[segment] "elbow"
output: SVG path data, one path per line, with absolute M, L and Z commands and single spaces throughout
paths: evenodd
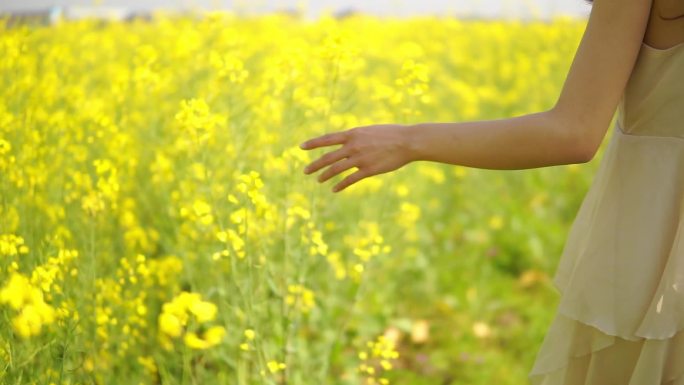
M 579 130 L 574 126 L 568 126 L 560 125 L 556 150 L 560 156 L 560 160 L 559 164 L 578 164 L 590 162 L 594 157 L 596 153 L 596 146 Z
M 572 163 L 587 163 L 593 160 L 597 152 L 596 146 L 583 144 L 579 144 L 575 146 L 575 150 Z
M 552 117 L 553 123 L 559 133 L 561 144 L 568 164 L 577 163 L 587 163 L 591 161 L 597 153 L 599 145 L 596 144 L 595 137 L 590 134 L 597 131 L 582 129 L 586 125 L 559 115 L 554 109 L 550 111 Z
M 604 129 L 583 130 L 579 127 L 586 127 L 583 125 L 581 126 L 575 126 L 574 130 L 576 139 L 574 142 L 576 151 L 575 152 L 577 163 L 587 163 L 593 160 L 599 151 L 603 139 L 603 135 L 607 131 Z

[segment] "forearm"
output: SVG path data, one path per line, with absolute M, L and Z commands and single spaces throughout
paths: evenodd
M 550 110 L 542 112 L 504 119 L 451 123 L 422 123 L 406 126 L 409 152 L 412 161 L 423 160 L 478 168 L 507 170 L 536 168 L 557 165 L 586 162 L 591 158 L 577 137 L 568 129 L 563 126 L 558 118 Z

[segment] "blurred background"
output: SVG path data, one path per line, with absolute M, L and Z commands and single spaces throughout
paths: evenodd
M 272 385 L 527 385 L 538 351 L 555 314 L 559 294 L 552 280 L 573 220 L 595 174 L 601 154 L 591 162 L 523 170 L 490 170 L 419 161 L 394 172 L 367 178 L 334 195 L 329 191 L 348 171 L 322 184 L 302 170 L 331 148 L 303 151 L 298 144 L 321 134 L 370 124 L 466 121 L 512 117 L 547 110 L 555 104 L 585 28 L 590 5 L 584 0 L 353 0 L 267 1 L 101 0 L 97 1 L 0 0 L 0 363 L 0 384 L 98 384 L 193 385 L 199 384 Z M 563 373 L 563 363 L 541 356 L 550 367 L 536 367 L 536 381 Z
M 591 6 L 581 0 L 472 0 L 468 1 L 436 0 L 413 1 L 405 0 L 379 0 L 375 1 L 353 0 L 317 0 L 313 1 L 291 0 L 256 0 L 252 1 L 240 0 L 104 0 L 97 1 L 79 0 L 10 0 L 0 2 L 0 12 L 5 13 L 55 16 L 60 13 L 67 18 L 79 18 L 93 16 L 122 19 L 160 9 L 175 11 L 195 10 L 199 9 L 210 10 L 222 9 L 235 11 L 244 14 L 259 14 L 273 12 L 301 13 L 306 18 L 314 19 L 325 13 L 341 16 L 351 13 L 358 12 L 387 17 L 408 17 L 418 15 L 454 16 L 461 18 L 490 18 L 547 19 L 561 15 L 580 17 L 587 17 Z

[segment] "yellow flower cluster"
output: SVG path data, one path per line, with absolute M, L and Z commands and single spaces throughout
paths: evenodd
M 78 268 L 72 266 L 80 254 L 75 250 L 69 250 L 61 249 L 56 256 L 48 258 L 45 263 L 35 267 L 31 276 L 31 284 L 39 286 L 49 299 L 53 293 L 62 294 L 62 284 L 67 273 L 72 277 L 78 276 Z
M 9 167 L 11 164 L 15 163 L 16 159 L 11 153 L 12 147 L 11 143 L 7 140 L 0 137 L 0 171 L 2 171 Z
M 287 365 L 283 362 L 279 362 L 275 360 L 271 360 L 266 363 L 268 370 L 269 374 L 275 374 L 286 369 Z M 266 376 L 267 372 L 266 371 L 262 369 L 260 372 L 261 377 Z
M 258 171 L 251 171 L 246 174 L 238 174 L 236 178 L 238 182 L 236 186 L 237 191 L 246 195 L 254 206 L 257 207 L 261 206 L 267 203 L 265 196 L 261 192 L 264 186 L 264 184 Z M 235 203 L 231 197 L 229 195 L 229 200 Z
M 256 337 L 256 332 L 252 329 L 245 329 L 244 333 L 245 341 L 240 344 L 240 349 L 244 351 L 248 351 L 250 350 L 250 346 L 249 342 L 254 340 Z
M 488 223 L 490 228 L 494 230 L 498 230 L 502 228 L 504 224 L 504 221 L 501 215 L 494 215 L 492 216 L 491 216 Z
M 233 253 L 234 253 L 240 258 L 245 258 L 245 253 L 244 249 L 245 245 L 244 239 L 233 229 L 229 229 L 226 231 L 219 231 L 216 236 L 220 242 L 226 244 L 226 247 L 221 251 L 213 254 L 213 259 L 216 260 L 231 255 L 231 248 Z
M 249 71 L 245 69 L 243 61 L 237 57 L 232 52 L 228 53 L 221 53 L 215 50 L 210 52 L 209 61 L 212 68 L 220 79 L 227 79 L 230 83 L 237 84 L 241 84 L 245 81 L 249 74 Z
M 10 152 L 12 148 L 10 142 L 7 141 L 7 140 L 0 138 L 0 155 L 4 155 Z
M 396 351 L 394 341 L 383 335 L 379 335 L 374 342 L 369 340 L 366 344 L 366 349 L 362 350 L 358 353 L 358 357 L 361 361 L 357 369 L 361 373 L 365 376 L 366 384 L 373 385 L 375 384 L 386 385 L 390 384 L 389 379 L 384 376 L 393 368 L 392 360 L 396 360 L 400 354 Z
M 158 368 L 153 357 L 149 356 L 138 356 L 137 359 L 137 363 L 147 370 L 148 374 L 152 377 L 156 376 L 158 372 Z
M 286 227 L 289 231 L 296 223 L 309 223 L 311 216 L 308 199 L 302 194 L 298 192 L 292 192 L 287 197 L 286 220 Z
M 189 140 L 199 147 L 212 137 L 217 126 L 221 124 L 225 124 L 226 116 L 212 113 L 209 106 L 205 100 L 201 98 L 194 98 L 192 99 L 182 100 L 180 104 L 180 109 L 174 117 L 181 130 L 185 132 L 189 135 Z
M 162 312 L 158 317 L 159 337 L 164 347 L 170 351 L 173 347 L 171 338 L 176 339 L 182 338 L 185 345 L 193 349 L 204 350 L 219 344 L 225 336 L 225 328 L 217 325 L 210 326 L 206 325 L 215 320 L 217 313 L 217 308 L 215 304 L 202 300 L 200 294 L 183 291 L 171 300 L 163 305 Z M 197 333 L 200 328 L 203 332 Z
M 172 255 L 149 260 L 149 271 L 159 287 L 174 289 L 178 286 L 178 278 L 183 268 L 183 262 L 179 257 Z
M 0 234 L 0 256 L 8 256 L 10 257 L 17 256 L 20 254 L 26 254 L 29 252 L 29 248 L 24 244 L 25 242 L 23 238 L 19 236 L 12 234 Z
M 39 288 L 32 285 L 29 278 L 17 272 L 13 272 L 5 285 L 0 292 L 0 302 L 8 305 L 18 313 L 12 319 L 12 325 L 15 332 L 22 337 L 26 338 L 40 334 L 42 327 L 51 324 L 55 319 L 55 309 L 44 301 L 43 293 Z
M 275 222 L 278 220 L 277 208 L 270 202 L 265 193 L 264 183 L 259 172 L 252 170 L 245 173 L 234 173 L 234 179 L 236 182 L 234 193 L 229 193 L 227 199 L 236 208 L 230 215 L 230 219 L 232 223 L 237 225 L 241 233 L 246 231 L 245 226 L 246 217 L 249 212 L 252 226 L 258 228 L 258 233 L 254 228 L 249 233 L 250 239 L 255 239 L 259 236 L 268 236 L 276 230 Z
M 405 89 L 407 94 L 413 96 L 419 96 L 424 94 L 428 89 L 429 77 L 428 72 L 428 68 L 425 64 L 417 63 L 413 60 L 409 59 L 402 64 L 401 73 L 400 77 L 395 81 L 397 85 Z
M 301 243 L 304 247 L 308 247 L 308 252 L 309 256 L 314 257 L 319 256 L 326 257 L 329 250 L 329 246 L 323 238 L 323 231 L 316 229 L 315 224 L 310 221 L 306 221 L 300 225 L 300 239 Z M 288 213 L 290 216 L 287 220 L 294 220 L 298 216 L 303 219 L 310 218 L 310 213 L 305 209 L 296 205 L 295 207 L 288 208 Z
M 120 186 L 118 180 L 118 175 L 117 170 L 111 160 L 105 159 L 97 159 L 92 162 L 94 167 L 97 178 L 94 184 L 90 182 L 90 179 L 83 174 L 76 172 L 72 175 L 76 183 L 84 186 L 85 190 L 84 194 L 81 199 L 81 207 L 89 216 L 94 217 L 103 211 L 108 203 L 114 211 L 117 207 L 117 203 Z M 89 179 L 84 183 L 79 181 L 80 177 Z
M 328 252 L 328 245 L 322 238 L 323 234 L 321 231 L 313 229 L 313 224 L 311 224 L 311 237 L 306 239 L 310 240 L 311 245 L 309 247 L 309 254 L 313 256 L 318 255 L 322 256 L 326 256 Z
M 198 198 L 199 199 L 195 199 L 189 207 L 182 207 L 180 210 L 180 218 L 186 218 L 193 222 L 200 224 L 204 226 L 208 226 L 214 223 L 214 217 L 212 213 L 212 208 L 209 203 L 202 199 Z
M 120 360 L 135 354 L 146 339 L 145 331 L 148 321 L 148 293 L 153 293 L 157 290 L 152 279 L 152 272 L 145 256 L 138 253 L 138 255 L 119 258 L 117 267 L 111 276 L 95 279 L 95 301 L 94 318 L 95 338 L 91 346 L 97 346 L 97 357 L 93 360 L 94 370 L 107 370 L 112 363 L 111 355 L 115 354 Z
M 157 253 L 157 248 L 160 235 L 156 229 L 150 226 L 145 226 L 138 214 L 139 208 L 135 200 L 130 198 L 125 198 L 119 212 L 119 222 L 124 233 L 123 238 L 128 250 L 134 253 L 139 253 L 147 255 L 153 255 Z
M 288 294 L 284 297 L 287 305 L 297 309 L 304 313 L 309 313 L 315 306 L 315 299 L 314 292 L 301 285 L 297 284 L 288 285 Z
M 231 226 L 217 231 L 216 236 L 225 245 L 224 249 L 213 254 L 214 260 L 234 254 L 240 258 L 245 258 L 245 242 L 253 242 L 268 236 L 276 231 L 277 212 L 275 207 L 267 198 L 263 191 L 264 185 L 259 172 L 252 170 L 246 173 L 235 172 L 233 176 L 236 183 L 233 192 L 227 194 L 227 199 L 231 208 L 228 218 Z
M 406 240 L 409 242 L 414 242 L 418 240 L 418 234 L 416 229 L 419 227 L 418 221 L 421 216 L 421 207 L 413 202 L 403 201 L 400 205 L 399 210 L 395 215 L 396 223 L 403 228 Z
M 356 259 L 350 261 L 346 267 L 339 259 L 339 255 L 331 256 L 328 260 L 336 271 L 338 276 L 350 276 L 354 281 L 359 282 L 365 269 L 365 266 L 373 257 L 391 252 L 391 246 L 385 244 L 384 238 L 380 233 L 378 222 L 368 221 L 363 221 L 359 223 L 360 236 L 347 235 L 343 238 L 345 243 L 352 248 L 352 252 Z M 346 273 L 342 273 L 343 268 Z

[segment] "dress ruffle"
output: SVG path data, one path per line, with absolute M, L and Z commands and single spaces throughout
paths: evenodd
M 553 280 L 561 295 L 559 311 L 611 335 L 634 341 L 644 338 L 661 339 L 671 337 L 684 327 L 684 139 L 675 137 L 641 136 L 624 134 L 617 123 L 600 167 L 572 225 Z
M 529 375 L 531 385 L 684 385 L 684 330 L 667 339 L 640 339 L 632 341 L 606 334 L 595 328 L 573 319 L 558 312 L 544 340 L 536 362 Z
M 556 315 L 540 349 L 529 377 L 532 385 L 684 385 L 684 171 L 684 138 L 626 135 L 617 123 L 601 164 L 572 225 L 553 280 L 561 296 Z

